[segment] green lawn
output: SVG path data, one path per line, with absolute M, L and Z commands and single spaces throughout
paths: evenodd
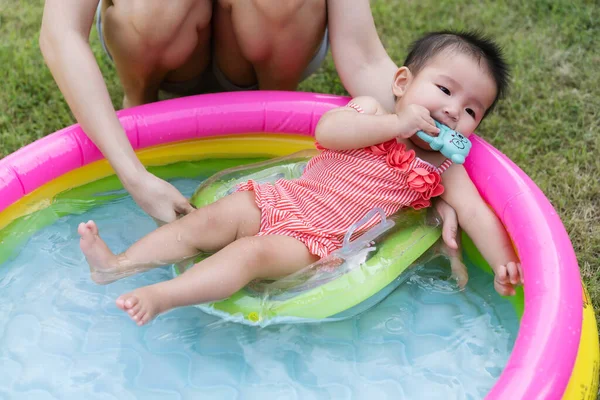
M 479 133 L 515 161 L 544 191 L 560 215 L 569 233 L 578 257 L 583 278 L 590 292 L 597 314 L 600 309 L 600 94 L 600 10 L 597 0 L 549 0 L 507 1 L 423 0 L 419 1 L 381 0 L 372 2 L 372 8 L 380 34 L 391 56 L 399 62 L 403 60 L 406 46 L 422 32 L 432 30 L 469 28 L 480 29 L 493 36 L 502 44 L 513 67 L 512 89 L 507 100 L 481 126 Z M 5 0 L 0 3 L 0 158 L 24 145 L 75 122 L 44 63 L 37 44 L 43 1 L 33 0 L 11 7 Z M 321 71 L 301 85 L 301 90 L 344 94 L 330 57 Z M 106 78 L 114 103 L 119 105 L 122 96 L 113 68 L 103 55 L 94 30 L 92 44 Z

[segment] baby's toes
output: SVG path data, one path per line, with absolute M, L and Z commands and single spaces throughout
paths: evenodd
M 142 318 L 145 314 L 145 311 L 141 308 L 140 308 L 137 313 L 128 313 L 130 314 L 130 318 L 139 325 Z
M 88 231 L 88 229 L 85 223 L 84 224 L 83 222 L 78 225 L 77 231 L 80 236 L 84 236 Z
M 125 299 L 124 304 L 125 309 L 129 310 L 139 304 L 139 299 L 135 296 L 129 296 L 129 297 Z
M 125 301 L 123 297 L 124 296 L 119 296 L 121 297 L 117 298 L 115 302 L 118 308 L 124 311 L 125 311 Z
M 128 293 L 120 296 L 115 300 L 117 307 L 124 311 L 127 311 L 136 305 L 139 301 L 136 296 L 134 296 Z
M 127 310 L 128 314 L 131 316 L 137 315 L 141 310 L 141 305 L 139 302 Z
M 97 235 L 99 231 L 98 230 L 97 226 L 94 221 L 90 220 L 85 224 L 86 226 L 92 234 Z
M 146 312 L 139 316 L 138 325 L 139 326 L 145 325 L 147 323 L 151 320 L 152 316 L 150 312 Z

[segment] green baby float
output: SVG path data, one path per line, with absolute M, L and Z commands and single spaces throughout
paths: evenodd
M 377 304 L 405 280 L 407 274 L 402 274 L 426 253 L 441 236 L 439 223 L 430 223 L 426 210 L 404 209 L 388 219 L 381 209 L 373 209 L 351 227 L 345 236 L 343 247 L 324 258 L 291 275 L 276 281 L 253 282 L 227 299 L 198 305 L 204 311 L 231 321 L 252 325 L 266 326 L 272 324 L 343 319 L 356 315 Z M 273 182 L 279 179 L 292 179 L 300 177 L 310 158 L 315 155 L 315 151 L 304 151 L 288 156 L 221 171 L 202 183 L 191 198 L 192 204 L 197 207 L 205 206 L 235 191 L 237 185 L 251 179 L 260 183 Z M 350 242 L 353 232 L 377 216 L 381 219 L 379 223 Z M 176 265 L 173 272 L 178 275 L 185 270 L 186 265 Z M 201 254 L 193 262 L 198 262 L 210 254 Z

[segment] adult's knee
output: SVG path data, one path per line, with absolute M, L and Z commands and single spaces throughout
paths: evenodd
M 184 26 L 193 24 L 195 29 L 199 30 L 210 27 L 210 23 L 212 15 L 212 0 L 180 0 L 172 2 L 167 2 L 160 0 L 128 0 L 126 1 L 114 1 L 112 6 L 106 9 L 103 22 L 105 35 L 113 42 L 117 39 L 122 42 L 124 38 L 128 38 L 130 43 L 134 43 L 137 48 L 131 50 L 151 51 L 169 46 L 174 39 Z

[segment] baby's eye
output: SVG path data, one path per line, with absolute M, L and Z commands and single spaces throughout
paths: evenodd
M 472 109 L 468 108 L 467 107 L 466 112 L 474 119 L 476 118 L 476 114 L 475 113 Z
M 447 95 L 450 95 L 451 94 L 450 90 L 443 86 L 439 85 L 437 85 L 439 89 Z

